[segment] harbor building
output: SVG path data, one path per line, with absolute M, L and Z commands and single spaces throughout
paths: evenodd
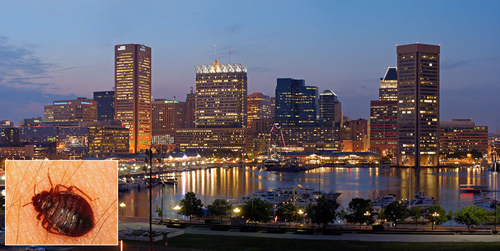
M 101 91 L 97 92 L 94 92 L 93 97 L 94 101 L 98 102 L 97 103 L 97 120 L 100 121 L 114 121 L 114 102 L 115 96 L 114 98 L 115 92 L 113 91 Z
M 193 91 L 193 87 L 191 87 L 190 93 L 187 94 L 186 100 L 185 111 L 186 115 L 185 122 L 185 127 L 188 128 L 195 128 L 195 113 L 196 99 L 196 95 Z
M 374 100 L 370 101 L 370 151 L 375 153 L 387 155 L 396 153 L 397 143 L 397 75 L 397 67 L 388 67 L 384 77 L 380 79 L 379 100 Z
M 398 95 L 397 140 L 397 157 L 399 166 L 421 167 L 434 166 L 439 166 L 439 108 L 440 46 L 421 44 L 416 44 L 397 46 L 397 63 L 398 75 L 397 79 L 398 83 L 397 90 Z
M 475 122 L 470 119 L 452 119 L 452 121 L 440 121 L 440 154 L 447 157 L 463 155 L 465 156 L 469 153 L 476 152 L 483 155 L 488 153 L 488 126 L 476 126 Z
M 122 125 L 129 130 L 129 153 L 136 153 L 150 148 L 152 141 L 152 129 L 151 120 L 152 114 L 151 97 L 151 48 L 147 46 L 138 44 L 115 45 L 115 120 L 120 121 Z
M 97 121 L 97 104 L 94 100 L 85 98 L 84 97 L 80 97 L 75 100 L 65 100 L 53 101 L 53 105 L 44 105 L 44 122 L 70 122 Z

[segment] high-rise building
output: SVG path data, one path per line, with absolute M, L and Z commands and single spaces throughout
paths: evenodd
M 332 127 L 337 123 L 339 127 L 342 120 L 341 107 L 341 103 L 338 99 L 337 95 L 333 91 L 329 90 L 326 90 L 319 95 L 319 108 L 320 118 L 322 121 L 324 126 Z
M 398 154 L 398 165 L 419 167 L 428 166 L 439 166 L 439 64 L 440 46 L 421 44 L 411 44 L 397 47 L 398 75 L 398 122 L 397 126 L 398 132 L 397 150 Z
M 388 67 L 384 77 L 380 79 L 379 100 L 370 102 L 370 143 L 371 149 L 370 151 L 381 154 L 395 154 L 397 143 L 397 67 Z
M 277 78 L 276 94 L 275 121 L 279 126 L 317 126 L 318 116 L 318 91 L 317 87 L 311 86 L 305 86 L 305 81 L 288 78 Z
M 94 92 L 93 100 L 97 102 L 97 120 L 100 121 L 114 121 L 114 104 L 115 100 L 114 96 L 115 92 L 113 91 L 102 91 L 98 92 Z
M 271 104 L 269 96 L 264 95 L 263 93 L 257 92 L 253 92 L 252 94 L 248 95 L 247 100 L 247 124 L 248 128 L 252 129 L 254 128 L 253 123 L 254 120 L 262 119 L 266 119 L 270 118 L 270 104 Z
M 151 122 L 152 109 L 151 104 L 151 48 L 140 44 L 115 45 L 115 120 L 120 121 L 123 126 L 129 129 L 129 152 L 134 153 L 150 148 L 152 135 Z
M 388 68 L 383 78 L 380 79 L 379 100 L 382 101 L 397 101 L 397 90 L 398 84 L 397 80 L 398 80 L 397 76 L 398 72 L 397 71 L 397 67 L 388 67 Z
M 185 127 L 188 128 L 195 128 L 195 113 L 196 99 L 196 95 L 193 91 L 193 90 L 192 86 L 191 89 L 190 93 L 187 94 L 186 101 L 186 105 L 185 110 L 186 116 Z
M 452 119 L 452 121 L 440 121 L 440 154 L 444 154 L 447 158 L 453 155 L 467 154 L 475 151 L 483 155 L 488 153 L 488 126 L 476 126 L 475 122 L 470 119 Z
M 184 128 L 185 126 L 186 113 L 185 112 L 186 103 L 173 100 L 160 99 L 156 99 L 152 103 L 152 118 L 152 126 L 153 144 L 174 144 L 175 132 L 177 129 Z
M 247 124 L 247 68 L 242 64 L 220 64 L 215 60 L 212 65 L 196 65 L 196 99 L 195 118 L 196 128 L 246 128 Z
M 367 152 L 370 147 L 370 122 L 365 119 L 358 119 L 356 120 L 350 120 L 345 122 L 344 134 L 342 137 L 342 152 Z
M 75 100 L 67 100 L 53 101 L 53 104 L 44 106 L 44 117 L 45 122 L 72 122 L 93 121 L 97 121 L 97 104 L 94 100 L 80 97 Z

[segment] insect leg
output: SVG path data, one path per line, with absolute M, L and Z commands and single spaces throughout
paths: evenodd
M 70 191 L 76 190 L 83 194 L 84 195 L 89 199 L 92 201 L 95 200 L 89 197 L 91 196 L 89 196 L 83 191 L 77 187 L 73 186 L 68 187 L 61 184 L 57 184 L 59 185 L 56 185 L 55 192 L 58 192 L 60 187 L 66 188 L 67 190 L 67 192 L 72 192 Z

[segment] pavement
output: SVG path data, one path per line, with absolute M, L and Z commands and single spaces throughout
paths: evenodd
M 241 232 L 235 228 L 228 231 L 213 231 L 208 228 L 198 227 L 187 227 L 183 229 L 169 228 L 163 225 L 153 225 L 153 230 L 167 230 L 172 233 L 167 236 L 172 237 L 181 234 L 198 234 L 224 236 L 243 236 L 263 238 L 297 239 L 318 240 L 360 241 L 387 242 L 500 242 L 500 235 L 483 234 L 479 235 L 475 234 L 454 234 L 448 231 L 448 228 L 441 227 L 441 230 L 434 230 L 434 234 L 431 230 L 420 232 L 414 235 L 410 232 L 401 232 L 391 233 L 387 230 L 380 233 L 344 233 L 341 235 L 331 235 L 315 234 L 311 235 L 303 234 L 296 234 L 292 232 L 280 233 L 268 233 L 264 230 L 257 232 Z M 144 218 L 135 218 L 132 220 L 125 220 L 125 222 L 121 222 L 121 228 L 142 229 L 149 230 L 149 223 L 144 222 Z

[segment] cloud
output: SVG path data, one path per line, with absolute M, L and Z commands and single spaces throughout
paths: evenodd
M 8 107 L 8 109 L 0 109 L 0 119 L 8 119 L 17 123 L 24 118 L 37 117 L 43 117 L 43 106 L 51 104 L 55 100 L 59 100 L 76 99 L 76 94 L 67 95 L 51 94 L 41 92 L 38 88 L 25 88 L 27 89 L 9 86 L 3 86 L 0 95 L 0 107 Z M 40 84 L 44 85 L 44 83 L 32 83 L 26 82 L 27 85 L 33 84 L 35 85 Z M 57 89 L 52 92 L 56 93 Z M 58 88 L 57 86 L 52 88 Z
M 474 60 L 456 60 L 458 61 L 450 60 L 442 61 L 440 70 L 451 70 L 460 67 L 469 65 L 471 66 L 475 66 L 484 62 L 494 61 L 498 60 L 498 57 L 488 57 L 486 58 L 482 58 Z

